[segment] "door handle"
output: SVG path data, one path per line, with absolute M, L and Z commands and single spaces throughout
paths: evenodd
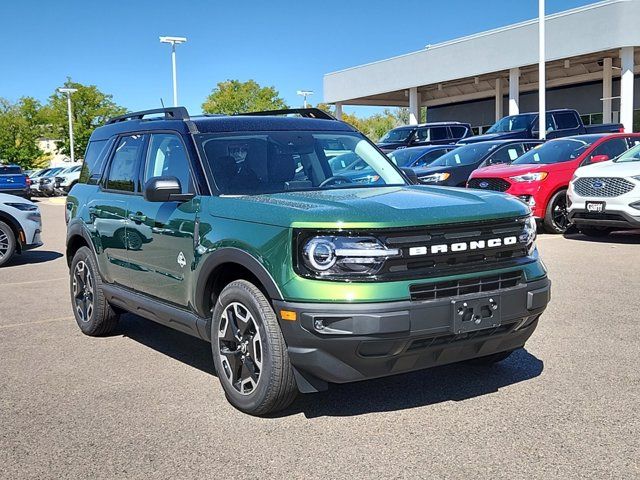
M 141 224 L 147 220 L 147 216 L 141 213 L 142 212 L 138 212 L 135 214 L 129 214 L 128 217 L 130 220 L 137 224 Z

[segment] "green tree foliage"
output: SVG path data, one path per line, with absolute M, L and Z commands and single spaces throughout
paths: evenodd
M 102 125 L 111 117 L 125 113 L 126 109 L 116 104 L 113 100 L 111 95 L 103 93 L 94 85 L 85 85 L 73 82 L 69 77 L 63 86 L 78 89 L 72 96 L 73 127 L 74 133 L 74 152 L 76 158 L 82 158 L 92 132 L 96 128 Z M 70 145 L 68 127 L 67 100 L 66 94 L 59 93 L 57 90 L 50 96 L 48 105 L 44 109 L 43 113 L 48 123 L 48 135 L 58 140 L 57 147 L 63 154 L 70 155 Z
M 223 82 L 219 82 L 215 88 L 202 105 L 203 112 L 207 113 L 230 114 L 246 113 L 254 111 L 284 109 L 288 107 L 284 100 L 279 96 L 279 92 L 273 86 L 263 87 L 253 80 L 242 82 L 238 80 L 228 80 Z
M 44 129 L 44 123 L 41 104 L 35 99 L 31 97 L 23 97 L 14 103 L 0 97 L 0 162 L 15 163 L 26 169 L 39 165 L 45 160 L 44 153 L 38 146 L 38 139 L 42 136 Z
M 408 109 L 402 108 L 392 110 L 387 108 L 381 113 L 375 114 L 369 117 L 363 118 L 357 117 L 356 115 L 343 112 L 342 116 L 342 120 L 351 125 L 363 133 L 373 141 L 376 142 L 388 131 L 394 128 L 408 123 Z M 316 107 L 333 115 L 335 112 L 331 105 L 320 103 Z

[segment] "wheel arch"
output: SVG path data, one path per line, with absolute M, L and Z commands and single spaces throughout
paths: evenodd
M 16 249 L 18 253 L 22 253 L 22 243 L 20 239 L 20 234 L 24 232 L 20 223 L 16 218 L 9 214 L 3 211 L 0 211 L 0 220 L 8 225 L 11 229 L 15 237 Z
M 76 223 L 69 226 L 67 234 L 66 249 L 66 253 L 67 263 L 70 268 L 71 263 L 75 254 L 81 247 L 85 246 L 91 249 L 95 253 L 95 249 L 88 233 L 82 226 L 81 224 Z

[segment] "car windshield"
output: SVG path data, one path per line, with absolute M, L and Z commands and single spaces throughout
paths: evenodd
M 228 195 L 253 195 L 308 190 L 314 191 L 340 188 L 367 187 L 385 185 L 406 185 L 405 179 L 388 158 L 382 154 L 361 134 L 348 132 L 274 131 L 262 132 L 201 134 L 196 136 L 199 147 L 209 165 L 218 191 Z M 341 161 L 330 161 L 327 154 L 326 145 L 339 141 L 348 152 L 350 163 L 345 169 Z M 365 175 L 353 175 L 355 170 L 364 171 Z
M 501 133 L 527 130 L 534 120 L 536 116 L 535 114 L 525 114 L 521 115 L 516 115 L 504 117 L 487 130 L 486 133 Z
M 0 166 L 0 175 L 18 175 L 22 173 L 21 168 L 17 166 Z
M 575 138 L 570 138 L 550 141 L 535 148 L 530 150 L 517 159 L 512 162 L 512 164 L 553 164 L 573 160 L 580 156 L 594 142 Z
M 421 148 L 411 149 L 402 149 L 393 151 L 388 154 L 389 158 L 397 165 L 400 167 L 410 166 L 414 161 L 424 154 L 428 151 Z
M 413 131 L 413 128 L 397 128 L 391 130 L 384 135 L 379 141 L 380 143 L 391 142 L 403 142 L 407 140 Z
M 439 167 L 444 166 L 451 167 L 471 165 L 480 161 L 486 154 L 498 147 L 495 143 L 480 142 L 459 147 L 445 154 L 437 159 L 428 166 L 433 167 Z
M 640 145 L 636 145 L 636 146 L 628 150 L 613 161 L 617 163 L 628 162 L 636 162 L 640 161 Z

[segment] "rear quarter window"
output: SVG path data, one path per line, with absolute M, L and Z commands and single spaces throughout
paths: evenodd
M 100 178 L 105 162 L 110 145 L 113 143 L 113 139 L 107 140 L 91 141 L 87 148 L 78 183 L 97 184 Z

